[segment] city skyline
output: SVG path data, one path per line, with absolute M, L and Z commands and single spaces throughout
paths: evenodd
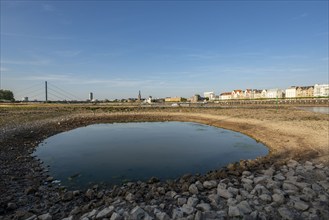
M 83 100 L 88 98 L 89 92 L 93 92 L 97 99 L 108 99 L 136 97 L 141 89 L 143 97 L 167 97 L 174 96 L 189 97 L 197 93 L 202 94 L 206 91 L 213 91 L 217 94 L 223 91 L 231 91 L 235 89 L 253 89 L 286 88 L 296 85 L 304 86 L 328 83 L 328 1 L 290 1 L 268 2 L 250 1 L 244 2 L 212 1 L 208 2 L 188 1 L 153 2 L 143 1 L 132 2 L 102 1 L 45 1 L 39 2 L 1 1 L 1 88 L 11 90 L 17 94 L 27 88 L 37 85 L 43 90 L 43 82 L 47 81 L 73 94 Z

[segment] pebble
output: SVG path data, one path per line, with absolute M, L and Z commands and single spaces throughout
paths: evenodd
M 189 192 L 193 194 L 198 194 L 198 192 L 199 194 L 198 189 L 195 184 L 191 184 L 189 187 Z
M 237 217 L 241 215 L 240 210 L 239 211 L 238 207 L 234 206 L 229 206 L 228 213 L 229 217 Z
M 203 182 L 203 187 L 207 189 L 212 189 L 217 187 L 217 182 L 214 180 L 210 180 L 212 181 L 207 181 Z
M 218 189 L 217 190 L 217 194 L 222 197 L 228 199 L 228 198 L 232 198 L 233 196 L 228 190 L 224 189 L 220 189 L 222 188 Z
M 101 219 L 106 218 L 111 216 L 114 210 L 114 207 L 112 206 L 110 206 L 105 208 L 99 212 L 98 213 L 96 216 L 96 219 Z

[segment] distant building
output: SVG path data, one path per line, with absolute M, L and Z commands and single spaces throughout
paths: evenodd
M 269 90 L 263 89 L 261 93 L 261 98 L 267 98 L 267 91 Z
M 297 96 L 297 91 L 296 93 L 297 87 L 295 86 L 291 86 L 291 87 L 285 90 L 286 96 L 284 97 L 289 98 L 296 98 Z
M 313 97 L 314 95 L 314 86 L 300 86 L 302 87 L 297 87 L 296 92 L 296 96 L 299 97 Z
M 214 92 L 204 92 L 204 97 L 209 99 L 211 101 L 215 100 L 216 97 Z
M 270 89 L 268 90 L 267 91 L 266 98 L 284 98 L 284 94 L 283 90 L 279 89 Z
M 91 91 L 89 94 L 89 101 L 93 101 L 93 93 Z
M 165 97 L 165 102 L 181 102 L 182 101 L 182 97 L 167 97 L 166 99 Z
M 225 92 L 220 94 L 220 98 L 218 99 L 223 100 L 230 100 L 232 97 L 232 93 L 230 92 Z
M 152 97 L 153 96 L 149 96 L 146 100 L 145 98 L 145 103 L 151 104 L 153 102 Z
M 243 91 L 241 90 L 233 90 L 231 93 L 231 98 L 234 99 L 239 99 L 243 98 Z
M 251 99 L 252 97 L 252 89 L 246 89 L 243 93 L 244 98 L 247 99 Z
M 251 98 L 253 99 L 257 99 L 262 98 L 262 90 L 254 89 L 253 89 L 251 93 Z
M 201 96 L 199 94 L 195 94 L 191 99 L 191 102 L 196 102 L 201 101 Z
M 329 84 L 315 84 L 314 89 L 314 97 L 328 97 L 329 95 Z
M 305 97 L 313 97 L 314 95 L 314 86 L 291 86 L 291 87 L 285 90 L 285 97 L 288 98 Z
M 136 100 L 141 101 L 141 91 L 139 89 L 138 99 Z

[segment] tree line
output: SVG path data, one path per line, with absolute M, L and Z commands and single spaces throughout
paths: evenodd
M 1 88 L 0 93 L 0 100 L 10 101 L 14 101 L 15 99 L 14 100 L 14 95 L 12 91 L 8 90 L 2 90 Z

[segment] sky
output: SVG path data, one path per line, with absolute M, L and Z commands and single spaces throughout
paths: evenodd
M 301 86 L 329 83 L 328 65 L 328 1 L 161 1 L 78 1 L 74 0 L 50 1 L 23 1 L 1 0 L 1 25 L 0 52 L 1 89 L 13 90 L 16 100 L 28 95 L 30 99 L 44 100 L 44 81 L 48 82 L 49 100 L 68 99 L 87 100 L 91 91 L 98 100 L 107 99 L 136 98 L 140 89 L 143 98 L 150 96 L 157 98 L 181 96 L 188 97 L 208 91 L 214 91 L 216 95 L 235 89 L 264 89 L 279 88 L 284 89 L 294 85 Z

